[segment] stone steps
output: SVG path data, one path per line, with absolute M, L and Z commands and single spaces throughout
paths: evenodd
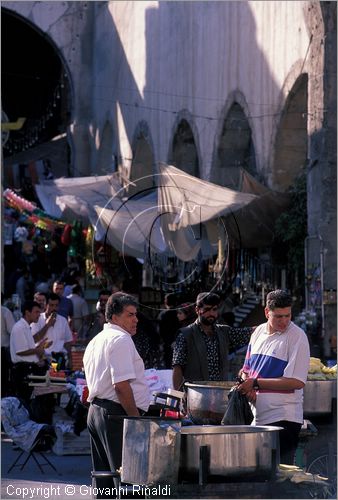
M 234 327 L 239 327 L 242 322 L 251 312 L 259 303 L 259 297 L 254 294 L 250 293 L 244 298 L 244 302 L 238 306 L 233 309 L 233 312 L 235 316 Z

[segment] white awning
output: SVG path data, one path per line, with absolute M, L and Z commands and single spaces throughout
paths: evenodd
M 285 196 L 275 193 L 259 183 L 245 171 L 241 171 L 241 191 L 224 187 L 196 178 L 170 165 L 162 164 L 157 179 L 157 190 L 145 196 L 127 198 L 118 178 L 118 174 L 75 178 L 65 178 L 44 182 L 35 188 L 45 211 L 53 216 L 70 220 L 79 219 L 95 226 L 95 239 L 100 240 L 106 238 L 112 246 L 124 254 L 143 259 L 148 252 L 177 256 L 181 260 L 188 261 L 196 258 L 200 252 L 205 256 L 216 255 L 218 246 L 217 221 L 225 228 L 229 239 L 239 240 L 243 246 L 252 247 L 264 246 L 272 242 L 274 222 L 285 206 L 286 200 Z

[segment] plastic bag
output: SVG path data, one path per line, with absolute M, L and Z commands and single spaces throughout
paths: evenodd
M 250 407 L 248 400 L 245 395 L 241 394 L 234 386 L 230 391 L 228 397 L 229 401 L 223 417 L 221 423 L 223 425 L 250 425 L 253 419 L 253 414 Z

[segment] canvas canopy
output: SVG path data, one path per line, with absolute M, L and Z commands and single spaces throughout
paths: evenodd
M 241 208 L 225 218 L 224 222 L 228 233 L 229 238 L 236 241 L 236 247 L 257 248 L 271 245 L 274 237 L 275 223 L 277 219 L 290 205 L 290 195 L 269 189 L 258 181 L 243 168 L 232 167 L 228 169 L 228 184 L 233 189 L 243 192 L 255 194 L 256 198 L 251 204 Z
M 35 188 L 45 211 L 51 215 L 68 219 L 80 219 L 94 226 L 96 239 L 100 241 L 104 238 L 121 253 L 143 259 L 150 252 L 175 256 L 184 261 L 195 259 L 200 252 L 205 256 L 215 255 L 218 251 L 220 236 L 220 225 L 230 238 L 238 238 L 239 230 L 242 234 L 242 242 L 250 246 L 256 246 L 263 241 L 258 235 L 265 228 L 265 237 L 271 241 L 274 220 L 281 209 L 278 196 L 260 184 L 251 176 L 245 176 L 241 186 L 241 191 L 220 186 L 194 177 L 170 165 L 161 164 L 157 180 L 157 189 L 145 196 L 135 196 L 128 198 L 125 188 L 120 185 L 118 174 L 75 178 L 65 178 L 44 182 Z M 247 227 L 247 222 L 254 224 L 254 227 Z M 276 204 L 273 209 L 269 204 Z

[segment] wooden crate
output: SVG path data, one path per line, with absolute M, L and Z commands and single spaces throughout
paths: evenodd
M 90 455 L 90 440 L 89 433 L 88 429 L 83 430 L 79 436 L 78 436 L 71 432 L 67 432 L 63 433 L 60 428 L 56 427 L 55 432 L 56 430 L 57 439 L 52 449 L 55 454 L 60 456 L 65 455 Z
M 83 367 L 83 363 L 84 349 L 80 349 L 82 350 L 73 347 L 71 351 L 72 366 L 72 370 L 75 371 L 81 371 Z

